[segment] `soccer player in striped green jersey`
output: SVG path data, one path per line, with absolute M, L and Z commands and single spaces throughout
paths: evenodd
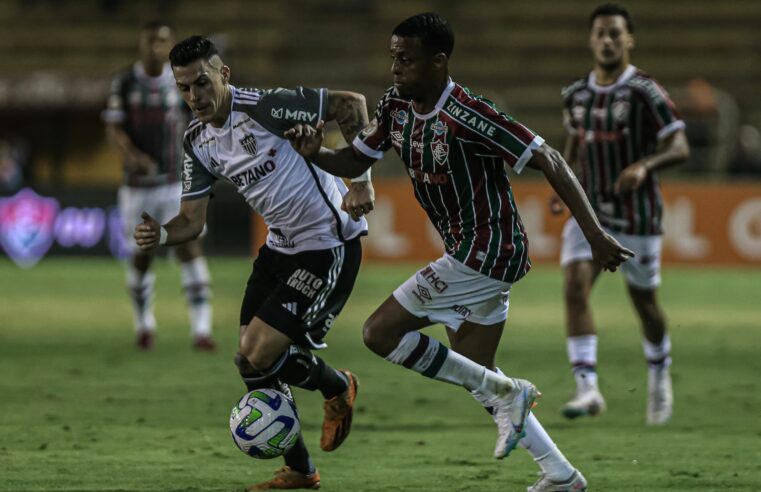
M 509 288 L 529 271 L 528 241 L 514 202 L 506 168 L 519 172 L 526 166 L 540 169 L 577 217 L 600 265 L 613 271 L 632 254 L 602 230 L 578 182 L 558 152 L 546 145 L 542 138 L 495 107 L 490 101 L 475 95 L 449 77 L 448 64 L 454 45 L 454 35 L 449 23 L 434 13 L 413 16 L 394 28 L 391 45 L 393 85 L 379 101 L 373 122 L 356 137 L 351 146 L 337 150 L 321 148 L 322 126 L 297 125 L 287 133 L 297 151 L 330 173 L 355 178 L 361 175 L 391 147 L 401 156 L 416 197 L 445 242 L 446 253 L 408 279 L 366 320 L 363 330 L 365 344 L 376 354 L 430 378 L 465 387 L 492 415 L 499 429 L 495 457 L 504 459 L 518 444 L 527 449 L 542 469 L 543 480 L 559 490 L 567 484 L 580 491 L 587 487 L 583 476 L 569 463 L 530 411 L 538 392 L 530 382 L 505 376 L 495 365 L 495 355 L 507 316 Z M 417 331 L 435 323 L 445 324 L 452 349 Z M 350 212 L 359 216 L 366 211 L 360 208 Z
M 590 17 L 590 44 L 594 57 L 594 69 L 589 75 L 573 83 L 563 91 L 565 127 L 569 131 L 564 158 L 576 168 L 581 182 L 598 218 L 607 231 L 637 256 L 622 266 L 631 299 L 639 316 L 644 334 L 643 347 L 649 367 L 649 393 L 646 421 L 652 425 L 662 425 L 670 419 L 673 409 L 670 370 L 670 343 L 662 310 L 656 298 L 660 277 L 662 199 L 655 170 L 685 161 L 689 153 L 683 122 L 665 90 L 651 77 L 630 64 L 630 51 L 634 45 L 632 20 L 627 10 L 609 4 L 598 7 Z M 577 386 L 576 394 L 561 410 L 569 418 L 602 413 L 606 405 L 597 383 L 597 336 L 589 305 L 589 293 L 601 269 L 592 260 L 592 252 L 576 221 L 571 217 L 564 228 L 561 262 L 564 268 L 567 329 L 567 349 Z

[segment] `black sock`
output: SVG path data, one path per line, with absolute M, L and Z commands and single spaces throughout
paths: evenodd
M 310 457 L 302 436 L 299 436 L 298 440 L 291 449 L 284 456 L 285 464 L 294 470 L 307 475 L 314 473 L 315 467 Z
M 325 361 L 313 354 L 308 350 L 292 345 L 285 360 L 277 372 L 277 376 L 283 381 L 291 385 L 312 391 L 319 390 L 325 399 L 329 399 L 347 390 L 349 382 L 344 374 L 337 371 L 325 363 Z

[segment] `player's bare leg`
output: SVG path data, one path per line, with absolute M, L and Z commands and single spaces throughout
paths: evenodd
M 568 418 L 574 418 L 585 415 L 596 415 L 604 411 L 606 407 L 605 402 L 599 390 L 597 379 L 597 336 L 589 300 L 594 283 L 601 271 L 600 267 L 591 261 L 584 260 L 570 263 L 564 268 L 564 294 L 567 335 L 567 350 L 576 383 L 575 396 L 561 408 L 561 413 Z
M 127 268 L 127 284 L 133 308 L 134 323 L 136 334 L 136 344 L 140 349 L 145 350 L 152 348 L 156 327 L 156 322 L 153 310 L 153 303 L 155 292 L 155 275 L 150 269 L 153 257 L 150 253 L 145 253 L 137 250 L 130 259 Z
M 402 365 L 427 377 L 461 386 L 472 392 L 477 391 L 490 401 L 494 407 L 499 429 L 499 436 L 494 456 L 500 459 L 506 457 L 517 444 L 524 431 L 525 420 L 537 395 L 536 388 L 528 381 L 513 379 L 495 372 L 447 347 L 436 340 L 418 332 L 422 328 L 431 324 L 428 319 L 415 316 L 406 310 L 392 295 L 375 311 L 365 323 L 363 329 L 364 342 L 372 351 L 393 363 Z
M 504 329 L 504 321 L 490 325 L 482 325 L 465 321 L 456 331 L 447 327 L 447 333 L 452 349 L 464 356 L 502 375 L 502 373 L 495 365 L 496 352 Z M 519 444 L 529 452 L 542 470 L 542 476 L 554 481 L 561 482 L 567 481 L 580 474 L 567 460 L 554 443 L 533 414 L 529 414 L 526 419 L 525 436 L 521 439 Z M 492 415 L 494 410 L 489 401 L 478 392 L 474 390 L 473 395 Z
M 206 259 L 203 255 L 201 240 L 197 239 L 176 247 L 176 253 L 181 265 L 182 286 L 188 303 L 188 309 L 194 348 L 201 350 L 214 350 L 216 346 L 211 336 L 212 328 L 211 279 Z
M 671 343 L 667 333 L 665 316 L 657 300 L 657 289 L 644 289 L 629 285 L 628 288 L 630 296 L 641 321 L 644 338 L 643 347 L 648 366 L 648 390 L 647 423 L 651 425 L 663 425 L 669 421 L 673 412 L 673 392 L 670 371 L 671 359 L 670 355 Z

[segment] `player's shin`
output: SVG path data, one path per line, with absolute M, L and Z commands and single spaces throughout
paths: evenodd
M 153 312 L 153 302 L 155 291 L 155 274 L 150 271 L 144 272 L 137 269 L 132 265 L 132 262 L 127 262 L 127 284 L 133 307 L 135 328 L 138 333 L 155 331 L 156 325 L 156 321 Z
M 540 467 L 544 475 L 552 480 L 559 481 L 566 480 L 574 474 L 575 469 L 562 453 L 533 414 L 532 412 L 526 420 L 525 429 L 525 435 L 518 444 L 525 449 L 526 449 Z
M 457 385 L 462 386 L 470 391 L 478 391 L 490 397 L 504 393 L 512 387 L 512 381 L 502 374 L 491 371 L 443 345 L 437 340 L 415 331 L 405 333 L 398 346 L 385 358 L 391 362 L 415 371 L 427 377 Z
M 312 391 L 319 390 L 323 395 L 325 399 L 329 399 L 346 391 L 348 387 L 348 381 L 343 373 L 331 367 L 322 359 L 304 348 L 292 344 L 289 349 L 267 373 L 275 375 L 288 384 Z
M 210 274 L 205 257 L 197 257 L 189 261 L 182 263 L 181 268 L 182 285 L 187 300 L 192 333 L 195 338 L 210 338 L 212 329 L 212 307 L 210 302 L 212 294 L 210 285 L 211 281 Z

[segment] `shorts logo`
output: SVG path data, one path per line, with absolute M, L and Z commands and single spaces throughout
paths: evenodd
M 287 286 L 297 291 L 310 299 L 314 298 L 324 283 L 323 279 L 304 269 L 299 268 L 292 273 L 287 282 Z
M 240 143 L 246 152 L 251 156 L 255 156 L 257 152 L 257 145 L 254 136 L 250 134 L 246 134 L 243 139 L 240 140 Z
M 441 294 L 448 288 L 448 284 L 439 278 L 439 277 L 433 269 L 433 268 L 429 266 L 422 270 L 420 274 L 427 282 L 437 293 Z
M 429 290 L 421 285 L 417 284 L 417 291 L 419 292 L 413 292 L 413 293 L 423 304 L 427 300 L 432 300 L 432 297 Z
M 458 314 L 459 314 L 465 319 L 467 319 L 472 314 L 472 310 L 464 306 L 458 305 L 454 305 L 451 309 Z
M 441 142 L 432 142 L 431 145 L 432 152 L 434 159 L 438 164 L 443 165 L 447 162 L 448 156 L 448 144 Z

